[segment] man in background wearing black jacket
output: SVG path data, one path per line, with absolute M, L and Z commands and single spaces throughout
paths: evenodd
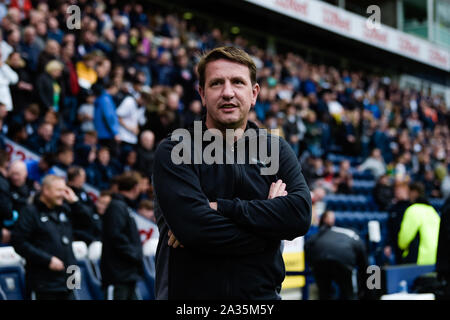
M 26 276 L 27 292 L 34 291 L 38 300 L 74 300 L 73 290 L 68 287 L 67 280 L 69 275 L 66 271 L 69 266 L 77 265 L 72 248 L 72 231 L 71 220 L 73 216 L 85 214 L 84 209 L 74 192 L 66 185 L 63 178 L 55 175 L 48 175 L 43 179 L 41 192 L 34 202 L 23 209 L 12 233 L 12 244 L 16 252 L 26 259 Z
M 7 152 L 3 150 L 0 150 L 0 243 L 9 243 L 11 234 L 10 229 L 10 224 L 12 221 L 12 203 L 10 195 L 10 187 L 9 183 L 7 179 L 7 170 L 9 162 L 9 156 Z
M 143 275 L 143 257 L 142 246 L 136 223 L 133 216 L 133 201 L 140 195 L 140 182 L 137 175 L 126 173 L 120 176 L 117 180 L 118 186 L 118 193 L 112 195 L 112 199 L 103 217 L 103 223 L 102 240 L 103 246 L 100 266 L 102 277 L 102 283 L 105 293 L 105 298 L 109 300 L 136 300 L 136 283 L 140 280 Z
M 305 246 L 305 251 L 306 259 L 311 266 L 319 291 L 319 300 L 329 300 L 333 298 L 333 294 L 332 281 L 336 282 L 340 291 L 340 299 L 345 300 L 353 300 L 358 298 L 355 294 L 357 290 L 353 285 L 353 271 L 357 266 L 359 277 L 359 285 L 360 289 L 366 284 L 364 280 L 368 264 L 368 260 L 364 243 L 356 233 L 350 229 L 334 227 L 335 218 L 333 211 L 326 211 L 321 217 L 319 232 L 306 241 Z M 363 293 L 362 289 L 359 293 Z

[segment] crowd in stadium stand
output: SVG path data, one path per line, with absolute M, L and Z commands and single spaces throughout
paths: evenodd
M 450 114 L 442 96 L 429 95 L 410 89 L 400 89 L 398 84 L 388 77 L 330 66 L 312 64 L 296 53 L 275 54 L 254 45 L 240 35 L 229 37 L 219 28 L 202 31 L 195 24 L 174 14 L 163 15 L 157 12 L 144 12 L 144 6 L 137 3 L 118 5 L 115 0 L 103 1 L 74 1 L 81 9 L 81 30 L 68 30 L 67 1 L 12 1 L 0 3 L 1 54 L 0 67 L 0 117 L 1 129 L 0 148 L 5 149 L 4 136 L 42 156 L 41 161 L 27 161 L 28 177 L 26 198 L 39 189 L 39 184 L 44 174 L 51 172 L 53 164 L 66 171 L 76 166 L 85 169 L 85 181 L 100 191 L 114 190 L 114 177 L 130 170 L 139 172 L 144 179 L 140 201 L 152 198 L 151 176 L 154 151 L 159 142 L 176 128 L 189 126 L 205 114 L 196 90 L 197 80 L 195 66 L 203 52 L 221 45 L 234 45 L 245 49 L 254 59 L 258 67 L 257 81 L 262 87 L 256 105 L 250 113 L 250 120 L 285 138 L 293 148 L 302 164 L 303 172 L 317 204 L 327 194 L 353 194 L 354 170 L 369 170 L 377 181 L 372 195 L 382 212 L 396 202 L 394 188 L 400 184 L 419 182 L 423 185 L 425 197 L 443 198 L 450 193 Z M 357 167 L 347 159 L 336 166 L 328 157 L 332 152 L 362 160 Z M 324 211 L 315 206 L 318 216 Z

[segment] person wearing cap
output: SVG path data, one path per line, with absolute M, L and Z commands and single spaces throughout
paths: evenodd
M 73 290 L 68 285 L 68 278 L 71 274 L 66 270 L 73 265 L 77 265 L 72 248 L 72 226 L 71 222 L 74 216 L 81 215 L 86 215 L 85 209 L 71 188 L 67 187 L 64 178 L 54 175 L 48 175 L 43 179 L 41 193 L 35 199 L 33 203 L 24 208 L 18 220 L 12 233 L 11 242 L 16 252 L 26 260 L 26 280 L 27 292 L 34 292 L 36 300 L 74 300 Z

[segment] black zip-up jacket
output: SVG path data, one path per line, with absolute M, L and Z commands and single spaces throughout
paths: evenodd
M 102 277 L 102 283 L 105 287 L 112 284 L 128 284 L 139 281 L 142 277 L 143 273 L 143 257 L 142 246 L 136 223 L 132 213 L 132 201 L 119 194 L 114 194 L 110 203 L 103 217 L 102 244 L 103 242 L 101 261 L 100 265 Z
M 58 258 L 63 262 L 66 269 L 71 265 L 76 265 L 76 261 L 72 249 L 72 231 L 71 220 L 74 215 L 85 215 L 84 208 L 79 201 L 70 205 L 65 203 L 61 206 L 50 209 L 37 196 L 32 204 L 25 207 L 22 211 L 12 233 L 12 244 L 17 253 L 26 259 L 26 279 L 30 289 L 39 292 L 63 292 L 68 290 L 66 281 L 69 274 L 65 271 L 53 271 L 48 268 L 52 257 L 54 256 Z
M 156 257 L 156 274 L 155 285 L 157 299 L 280 299 L 279 292 L 285 276 L 284 262 L 280 248 L 281 240 L 292 239 L 306 234 L 311 222 L 311 201 L 310 192 L 303 177 L 299 163 L 293 151 L 284 139 L 278 139 L 279 143 L 279 171 L 273 175 L 261 175 L 260 170 L 264 159 L 258 159 L 257 163 L 235 164 L 174 164 L 171 159 L 172 148 L 179 143 L 165 138 L 157 148 L 153 173 L 155 192 L 155 214 L 160 233 Z M 267 200 L 271 183 L 281 178 L 287 186 L 288 196 Z M 169 228 L 185 248 L 173 248 L 168 246 L 168 234 Z M 218 202 L 218 211 L 210 208 L 209 202 Z M 258 129 L 253 123 L 248 122 L 247 128 Z M 203 121 L 203 132 L 207 128 Z M 194 143 L 190 144 L 194 151 Z M 208 146 L 208 141 L 202 147 Z M 191 128 L 192 139 L 194 134 Z

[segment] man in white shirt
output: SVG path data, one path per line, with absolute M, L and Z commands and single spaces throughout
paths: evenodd
M 3 50 L 0 50 L 0 102 L 5 103 L 7 111 L 11 111 L 13 109 L 13 105 L 9 86 L 17 83 L 19 79 L 17 73 L 11 69 L 11 67 L 4 62 Z
M 120 127 L 119 128 L 119 136 L 122 142 L 133 145 L 136 145 L 138 141 L 139 125 L 145 124 L 145 114 L 144 99 L 142 94 L 138 94 L 136 98 L 131 95 L 127 96 L 122 102 L 119 106 L 116 111 L 117 115 L 119 118 Z

